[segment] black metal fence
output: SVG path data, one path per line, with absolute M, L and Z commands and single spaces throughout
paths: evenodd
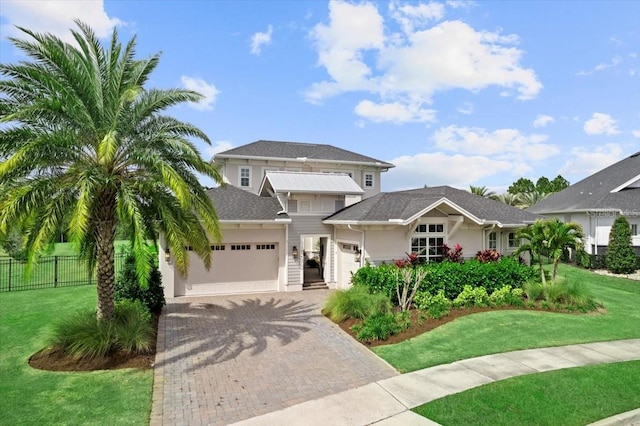
M 0 292 L 61 287 L 97 284 L 95 274 L 90 274 L 85 263 L 79 260 L 77 256 L 47 256 L 39 258 L 28 275 L 26 275 L 26 263 L 9 257 L 0 257 Z M 116 274 L 122 268 L 126 256 L 122 254 L 115 254 L 115 261 Z

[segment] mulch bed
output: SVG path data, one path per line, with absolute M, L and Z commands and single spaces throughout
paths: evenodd
M 51 371 L 85 371 L 110 370 L 127 368 L 148 369 L 154 367 L 156 347 L 155 342 L 151 350 L 148 354 L 130 354 L 119 351 L 110 354 L 106 357 L 92 360 L 78 360 L 66 353 L 61 349 L 51 348 L 42 349 L 31 356 L 28 361 L 30 366 L 37 369 Z M 154 321 L 155 335 L 157 335 L 158 321 L 157 315 Z

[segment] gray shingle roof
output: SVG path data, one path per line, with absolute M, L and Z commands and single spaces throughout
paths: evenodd
M 288 219 L 289 215 L 283 214 L 277 215 L 282 208 L 277 199 L 269 197 L 262 197 L 230 185 L 224 185 L 209 190 L 208 193 L 214 204 L 219 220 L 224 221 L 269 221 L 277 219 Z
M 235 148 L 216 154 L 214 158 L 216 159 L 243 157 L 272 158 L 292 160 L 305 158 L 311 160 L 354 163 L 365 164 L 378 167 L 387 168 L 393 168 L 393 164 L 382 161 L 350 151 L 345 150 L 331 145 L 293 142 L 273 141 L 260 140 L 255 142 Z
M 619 209 L 625 211 L 633 210 L 640 211 L 640 188 L 636 187 L 621 190 L 615 193 L 611 193 L 612 190 L 640 175 L 640 151 L 594 174 L 559 192 L 551 195 L 530 207 L 528 211 L 539 214 L 578 211 L 585 211 L 593 209 Z
M 535 221 L 539 216 L 493 200 L 474 195 L 466 191 L 446 186 L 435 187 L 386 193 L 381 193 L 344 209 L 325 219 L 327 221 L 388 222 L 393 219 L 408 220 L 434 203 L 444 198 L 482 221 L 495 222 L 502 224 L 521 224 Z

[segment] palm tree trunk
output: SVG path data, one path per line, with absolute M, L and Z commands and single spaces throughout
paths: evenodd
M 97 294 L 98 298 L 97 309 L 97 318 L 99 321 L 113 318 L 115 309 L 114 302 L 115 262 L 114 256 L 115 252 L 114 245 L 117 225 L 115 217 L 115 195 L 110 194 L 103 194 L 99 203 L 97 232 Z

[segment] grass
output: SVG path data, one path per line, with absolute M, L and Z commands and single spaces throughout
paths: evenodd
M 518 424 L 555 425 L 583 425 L 640 407 L 640 381 L 638 377 L 640 370 L 640 360 L 621 363 L 597 365 L 517 377 L 489 384 L 430 402 L 412 410 L 443 425 L 514 425 Z
M 607 313 L 568 314 L 520 310 L 514 311 L 497 311 L 474 314 L 457 319 L 420 336 L 397 344 L 373 347 L 372 350 L 401 372 L 407 372 L 454 361 L 489 354 L 531 348 L 640 337 L 640 282 L 619 278 L 597 275 L 588 271 L 561 264 L 559 271 L 570 282 L 582 282 L 598 302 L 605 306 Z
M 5 293 L 0 293 L 0 384 L 0 404 L 2 408 L 2 424 L 21 425 L 44 424 L 75 425 L 148 425 L 150 412 L 153 380 L 152 370 L 135 370 L 129 369 L 78 373 L 62 372 L 51 372 L 32 369 L 27 363 L 29 356 L 46 346 L 53 321 L 78 311 L 94 307 L 96 302 L 95 287 L 91 286 L 74 287 Z

